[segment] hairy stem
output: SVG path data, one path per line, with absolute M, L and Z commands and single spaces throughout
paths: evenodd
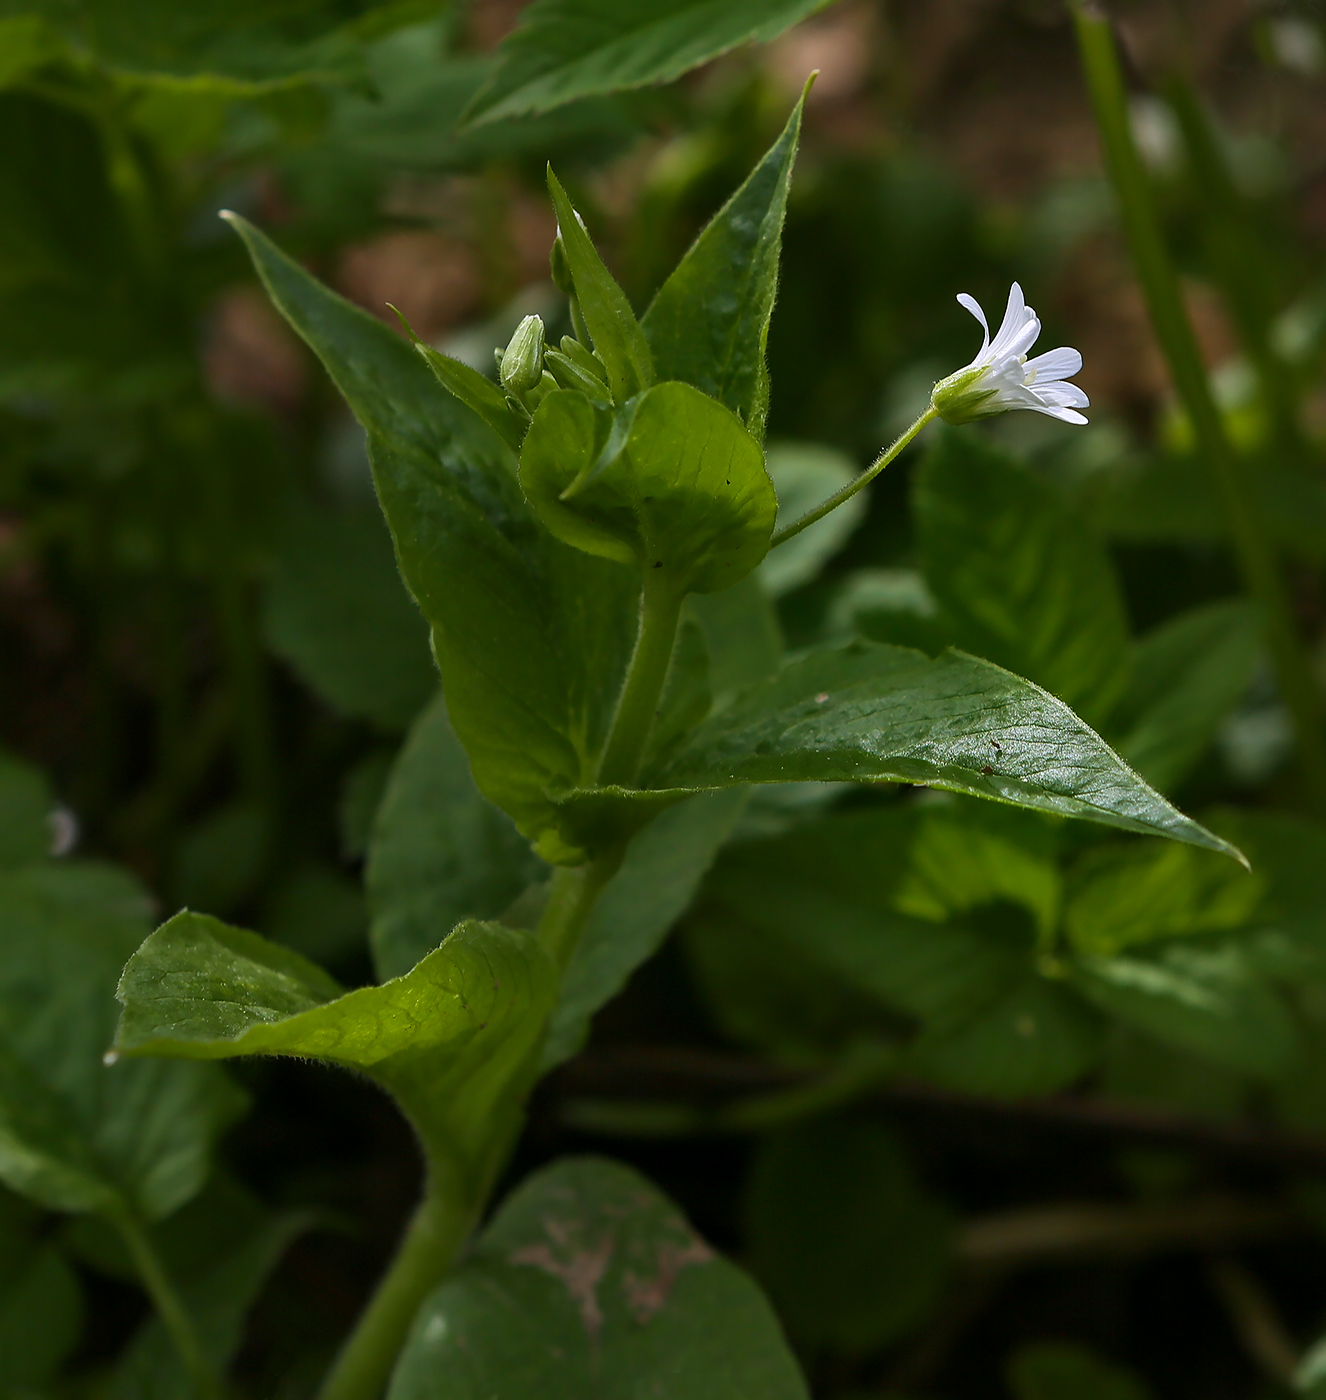
M 928 424 L 938 416 L 937 410 L 930 406 L 915 422 L 875 459 L 873 463 L 854 480 L 792 524 L 776 531 L 771 540 L 770 549 L 774 548 L 792 538 L 843 504 L 867 485 L 895 459 Z
M 204 1354 L 197 1331 L 176 1287 L 145 1229 L 128 1211 L 114 1216 L 114 1222 L 125 1242 L 141 1281 L 178 1353 L 198 1396 L 208 1400 L 221 1394 L 218 1379 Z
M 647 569 L 643 584 L 640 627 L 635 648 L 596 779 L 599 786 L 633 786 L 637 779 L 671 659 L 680 615 L 682 596 L 669 580 L 655 580 Z
M 1086 0 L 1070 0 L 1082 59 L 1109 172 L 1118 199 L 1126 236 L 1152 321 L 1178 393 L 1191 420 L 1200 453 L 1212 472 L 1245 586 L 1262 608 L 1270 651 L 1282 697 L 1293 718 L 1304 777 L 1310 801 L 1317 811 L 1326 811 L 1326 742 L 1323 738 L 1318 697 L 1295 623 L 1286 586 L 1262 515 L 1214 401 L 1206 371 L 1160 225 L 1148 178 L 1132 136 L 1118 54 L 1109 24 Z

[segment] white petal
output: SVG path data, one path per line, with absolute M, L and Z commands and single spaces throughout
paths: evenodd
M 998 353 L 1004 353 L 1010 340 L 1026 324 L 1028 309 L 1019 283 L 1014 282 L 1011 287 L 1004 317 L 999 330 L 994 338 L 993 345 Z
M 1034 373 L 1038 380 L 1065 380 L 1080 372 L 1083 363 L 1081 354 L 1076 349 L 1061 347 L 1042 354 L 1026 362 L 1025 369 L 1028 375 Z
M 1066 407 L 1050 407 L 1039 405 L 1027 405 L 1034 410 L 1063 422 L 1075 425 L 1087 425 L 1089 421 L 1084 415 L 1072 408 Z
M 1089 407 L 1089 397 L 1077 385 L 1061 381 L 1052 381 L 1044 385 L 1038 384 L 1030 387 L 1030 392 L 1044 403 L 1055 406 Z
M 984 336 L 982 347 L 975 360 L 980 360 L 984 355 L 990 344 L 989 328 L 986 316 L 978 302 L 970 294 L 962 293 L 957 295 L 957 301 L 976 318 L 983 328 Z

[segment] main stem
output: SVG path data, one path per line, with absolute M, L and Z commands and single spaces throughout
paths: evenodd
M 770 545 L 771 549 L 789 540 L 843 504 L 867 485 L 895 459 L 928 424 L 938 416 L 937 410 L 931 405 L 915 422 L 875 459 L 871 465 L 854 480 L 789 526 L 775 532 Z
M 1148 178 L 1133 140 L 1117 50 L 1109 23 L 1088 0 L 1070 0 L 1082 59 L 1109 172 L 1118 199 L 1127 238 L 1156 335 L 1192 424 L 1199 450 L 1213 475 L 1245 587 L 1262 608 L 1268 644 L 1282 697 L 1292 716 L 1309 799 L 1317 812 L 1326 812 L 1326 741 L 1322 733 L 1319 699 L 1296 627 L 1285 582 L 1257 500 L 1249 486 L 1213 398 L 1207 374 L 1160 225 Z
M 199 1397 L 209 1400 L 221 1394 L 217 1376 L 205 1357 L 197 1331 L 173 1281 L 146 1231 L 136 1219 L 126 1213 L 113 1218 L 126 1244 L 140 1278 L 166 1330 Z

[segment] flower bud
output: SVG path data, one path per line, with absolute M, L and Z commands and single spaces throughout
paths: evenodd
M 539 316 L 531 315 L 524 318 L 517 328 L 501 358 L 499 372 L 502 387 L 510 394 L 518 397 L 534 388 L 542 381 L 545 337 L 544 324 Z
M 574 281 L 559 226 L 550 254 L 550 263 L 551 277 L 554 284 L 567 297 L 575 297 Z M 577 211 L 575 216 L 582 229 L 586 229 L 585 222 Z

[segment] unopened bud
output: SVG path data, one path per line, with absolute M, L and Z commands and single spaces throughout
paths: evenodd
M 524 318 L 517 328 L 501 358 L 499 372 L 502 387 L 510 394 L 519 396 L 531 390 L 540 383 L 543 373 L 543 359 L 545 339 L 544 324 L 539 316 L 531 315 Z
M 558 232 L 551 249 L 550 260 L 551 278 L 558 290 L 569 297 L 575 295 L 574 281 L 559 226 Z M 587 227 L 577 211 L 576 219 L 582 229 Z

